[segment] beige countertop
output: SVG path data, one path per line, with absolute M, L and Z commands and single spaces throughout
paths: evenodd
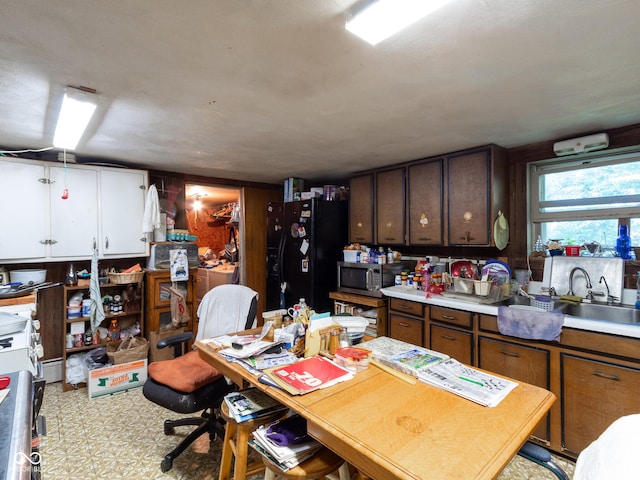
M 446 298 L 440 295 L 434 295 L 427 298 L 425 292 L 408 287 L 400 286 L 394 286 L 381 289 L 381 291 L 385 296 L 434 305 L 497 316 L 498 314 L 498 306 L 483 304 L 472 301 L 467 301 L 451 298 Z M 640 325 L 620 324 L 613 322 L 580 318 L 565 315 L 564 323 L 564 327 L 631 337 L 640 338 Z

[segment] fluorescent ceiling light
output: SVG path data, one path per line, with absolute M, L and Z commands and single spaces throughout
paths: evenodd
M 369 43 L 374 45 L 394 34 L 444 5 L 451 0 L 369 0 L 352 11 L 348 17 L 345 28 Z
M 92 92 L 70 87 L 66 87 L 61 108 L 54 136 L 53 143 L 53 147 L 69 150 L 74 150 L 83 134 L 96 108 L 97 104 L 96 96 Z

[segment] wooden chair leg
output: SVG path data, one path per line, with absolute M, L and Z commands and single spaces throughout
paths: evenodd
M 222 453 L 219 474 L 219 480 L 229 480 L 233 456 L 233 452 L 232 443 L 234 440 L 236 432 L 236 424 L 228 422 L 225 427 L 225 433 Z
M 248 428 L 241 426 L 240 425 L 237 431 L 236 446 L 234 470 L 234 474 L 233 476 L 234 480 L 246 480 L 248 450 L 248 444 L 250 432 Z

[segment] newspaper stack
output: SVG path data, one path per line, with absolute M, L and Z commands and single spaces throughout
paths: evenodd
M 297 415 L 293 415 L 268 426 L 261 426 L 252 433 L 253 438 L 248 442 L 253 448 L 282 470 L 287 471 L 309 458 L 323 446 L 306 434 L 306 424 L 305 422 L 304 434 L 294 438 L 290 435 L 281 435 L 282 430 L 278 431 L 278 425 L 286 424 L 291 422 L 298 423 L 305 421 Z

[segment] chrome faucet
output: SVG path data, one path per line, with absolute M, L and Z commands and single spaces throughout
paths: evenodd
M 591 292 L 592 286 L 591 281 L 589 275 L 587 271 L 581 267 L 575 267 L 570 271 L 569 280 L 569 290 L 567 295 L 574 296 L 573 287 L 573 277 L 576 271 L 582 272 L 586 280 L 586 287 L 588 291 L 586 298 L 591 300 L 593 297 L 592 290 Z
M 617 299 L 617 297 L 611 295 L 610 292 L 608 284 L 605 277 L 601 276 L 599 280 L 600 285 L 604 282 L 606 289 L 607 305 L 612 305 Z

